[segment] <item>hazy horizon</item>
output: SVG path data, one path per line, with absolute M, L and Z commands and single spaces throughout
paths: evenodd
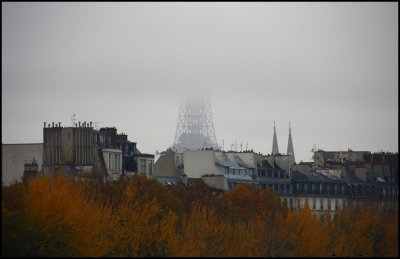
M 398 152 L 398 3 L 390 2 L 265 3 L 261 2 L 245 3 L 240 2 L 148 3 L 122 2 L 82 3 L 42 3 L 4 2 L 2 8 L 2 143 L 43 143 L 43 123 L 61 122 L 62 126 L 71 126 L 71 115 L 76 114 L 76 121 L 97 122 L 99 127 L 116 127 L 119 133 L 126 133 L 130 141 L 136 142 L 140 152 L 155 154 L 173 145 L 181 98 L 187 95 L 206 94 L 210 96 L 215 132 L 219 146 L 223 141 L 226 151 L 235 141 L 264 154 L 271 154 L 274 119 L 276 123 L 279 151 L 286 154 L 290 121 L 296 161 L 311 161 L 313 146 L 325 150 L 383 151 Z

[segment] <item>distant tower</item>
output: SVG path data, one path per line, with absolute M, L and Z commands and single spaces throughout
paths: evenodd
M 209 99 L 205 97 L 190 97 L 181 102 L 179 110 L 178 120 L 173 150 L 180 153 L 187 149 L 194 150 L 205 148 L 210 148 L 219 149 L 216 139 L 211 110 L 211 107 Z
M 291 163 L 289 164 L 294 164 L 295 162 L 295 158 L 293 146 L 291 132 L 291 125 L 289 121 L 289 134 L 287 150 L 287 155 L 290 155 L 291 156 L 290 161 L 291 159 Z
M 279 152 L 277 140 L 276 134 L 275 121 L 274 122 L 274 129 L 273 142 L 272 151 L 272 155 L 279 154 Z

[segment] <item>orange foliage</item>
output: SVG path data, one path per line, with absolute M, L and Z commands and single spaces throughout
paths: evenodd
M 141 188 L 133 182 L 129 182 L 123 190 L 123 199 L 115 210 L 111 218 L 110 236 L 113 244 L 113 247 L 108 255 L 115 256 L 164 256 L 170 253 L 169 248 L 176 246 L 176 238 L 174 230 L 176 219 L 175 214 L 171 211 L 164 211 L 155 197 L 151 201 L 148 194 L 141 192 Z
M 284 256 L 300 256 L 305 257 L 326 256 L 330 256 L 328 247 L 329 241 L 328 232 L 319 219 L 308 207 L 301 207 L 297 213 L 289 212 L 276 238 L 278 240 L 278 245 L 277 254 Z
M 339 213 L 332 219 L 328 215 L 318 218 L 307 208 L 301 208 L 295 212 L 290 212 L 277 195 L 271 189 L 263 190 L 254 185 L 242 184 L 236 187 L 230 192 L 217 196 L 204 184 L 197 183 L 190 187 L 179 186 L 169 189 L 165 188 L 155 180 L 140 176 L 113 182 L 73 182 L 58 174 L 54 179 L 47 177 L 39 178 L 31 181 L 26 188 L 20 184 L 2 188 L 2 216 L 3 236 L 6 240 L 1 243 L 8 246 L 3 255 L 20 256 L 199 256 L 257 256 L 261 257 L 280 256 L 330 256 L 333 252 L 338 256 L 398 256 L 398 212 L 381 212 L 372 206 L 349 208 Z
M 90 256 L 102 256 L 109 248 L 104 236 L 105 232 L 103 227 L 107 227 L 107 220 L 110 216 L 110 210 L 103 208 L 96 204 L 88 201 L 83 197 L 79 189 L 74 189 L 71 182 L 64 178 L 60 173 L 53 179 L 47 177 L 36 179 L 30 182 L 28 186 L 27 202 L 30 214 L 35 222 L 40 226 L 43 231 L 48 232 L 60 231 L 67 235 L 66 240 L 69 248 L 79 254 L 84 254 Z
M 230 251 L 230 246 L 229 239 L 230 229 L 229 225 L 217 217 L 214 209 L 207 207 L 196 202 L 193 206 L 189 215 L 183 219 L 182 228 L 182 233 L 179 241 L 173 252 L 172 256 L 231 256 L 235 255 Z
M 333 241 L 333 249 L 338 256 L 398 256 L 398 212 L 381 212 L 376 208 L 377 204 L 370 204 L 367 206 L 351 208 L 347 208 L 337 214 L 331 225 L 331 238 Z

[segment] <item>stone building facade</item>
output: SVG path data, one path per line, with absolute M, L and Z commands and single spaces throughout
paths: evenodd
M 395 164 L 398 154 L 372 154 L 368 152 L 353 152 L 341 156 L 340 152 L 330 152 L 326 155 L 321 150 L 316 154 L 317 162 L 290 164 L 290 157 L 280 154 L 266 156 L 252 152 L 240 152 L 213 150 L 186 151 L 180 154 L 170 151 L 161 156 L 156 163 L 155 176 L 170 177 L 175 179 L 179 177 L 176 166 L 180 165 L 184 176 L 193 179 L 200 179 L 209 186 L 222 192 L 230 191 L 237 185 L 243 183 L 258 184 L 262 189 L 270 188 L 274 189 L 281 199 L 286 202 L 290 209 L 295 210 L 305 205 L 312 209 L 316 213 L 321 214 L 325 212 L 335 213 L 345 208 L 369 201 L 377 201 L 381 204 L 383 209 L 393 209 L 398 210 L 398 183 L 395 176 L 398 175 L 398 168 Z M 177 163 L 178 154 L 183 164 Z M 383 157 L 390 157 L 385 163 Z
M 128 141 L 127 134 L 118 134 L 116 127 L 108 127 L 97 130 L 92 127 L 92 123 L 80 122 L 73 127 L 62 127 L 61 123 L 48 125 L 44 122 L 43 135 L 43 160 L 40 171 L 43 174 L 47 174 L 54 175 L 56 171 L 60 171 L 64 174 L 74 178 L 92 180 L 114 180 L 137 173 L 148 175 L 152 175 L 153 171 L 154 155 L 141 153 L 137 148 L 135 142 Z M 26 179 L 31 179 L 34 172 L 29 170 L 25 170 Z

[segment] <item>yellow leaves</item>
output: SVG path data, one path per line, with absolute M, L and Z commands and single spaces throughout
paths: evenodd
M 229 225 L 218 218 L 214 209 L 205 206 L 195 202 L 192 207 L 191 212 L 188 216 L 183 219 L 182 230 L 182 235 L 179 242 L 173 251 L 173 256 L 226 256 L 229 252 L 229 238 L 230 230 Z
M 263 191 L 257 186 L 253 184 L 241 184 L 233 189 L 231 192 L 224 194 L 220 202 L 221 203 L 220 207 L 228 213 L 230 217 L 247 222 L 253 217 L 260 215 L 264 218 L 273 217 L 273 214 L 284 214 L 287 212 L 287 208 L 282 204 L 280 199 L 274 194 L 269 190 Z
M 325 215 L 321 220 L 307 208 L 302 208 L 297 212 L 290 212 L 271 189 L 264 191 L 253 185 L 240 185 L 231 192 L 220 196 L 214 196 L 206 186 L 200 184 L 192 188 L 178 188 L 166 189 L 155 181 L 139 176 L 123 181 L 100 183 L 73 182 L 59 175 L 54 178 L 46 177 L 34 180 L 26 187 L 17 185 L 9 189 L 3 188 L 2 216 L 8 220 L 2 224 L 8 228 L 4 235 L 9 238 L 7 254 L 14 255 L 65 256 L 237 256 L 330 256 L 334 251 L 337 256 L 359 256 L 361 250 L 362 256 L 398 256 L 398 212 L 381 212 L 372 207 L 349 209 L 339 212 L 333 220 Z M 12 232 L 16 229 L 14 222 L 30 230 L 21 232 L 22 238 Z
M 47 177 L 36 179 L 29 183 L 27 197 L 28 207 L 34 221 L 41 227 L 43 231 L 52 232 L 58 229 L 67 229 L 71 232 L 65 238 L 69 247 L 81 253 L 91 256 L 101 256 L 106 248 L 102 245 L 101 234 L 101 228 L 98 226 L 105 226 L 107 217 L 110 213 L 110 211 L 86 200 L 78 188 L 74 190 L 72 183 L 66 179 L 59 173 L 54 179 Z
M 281 249 L 279 253 L 285 256 L 304 256 L 308 257 L 317 256 L 325 256 L 329 255 L 328 242 L 329 242 L 328 233 L 316 215 L 307 207 L 301 207 L 299 211 L 296 213 L 289 212 L 278 236 Z
M 152 256 L 167 255 L 169 246 L 176 243 L 176 239 L 174 229 L 176 221 L 175 213 L 162 210 L 161 206 L 155 197 L 151 200 L 144 203 L 142 198 L 150 199 L 151 195 L 142 196 L 143 192 L 134 182 L 130 182 L 123 188 L 124 198 L 119 204 L 112 215 L 110 233 L 112 237 L 112 241 L 115 245 L 109 254 L 113 256 Z
M 398 244 L 399 242 L 398 237 L 399 231 L 398 224 L 399 222 L 398 213 L 390 212 L 380 219 L 380 225 L 382 236 L 382 241 L 376 245 L 375 250 L 382 253 L 375 253 L 375 257 L 376 256 L 398 257 Z
M 338 256 L 398 256 L 398 212 L 382 212 L 377 209 L 376 204 L 370 204 L 363 207 L 347 208 L 338 214 L 333 221 L 330 232 L 333 243 L 333 249 Z

